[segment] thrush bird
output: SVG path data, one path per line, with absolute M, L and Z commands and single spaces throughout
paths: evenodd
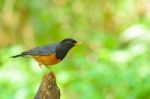
M 25 56 L 32 56 L 39 64 L 40 67 L 42 64 L 46 66 L 47 67 L 49 65 L 53 65 L 58 63 L 62 61 L 65 57 L 70 49 L 76 45 L 81 44 L 81 43 L 76 41 L 76 40 L 69 38 L 67 38 L 63 40 L 58 43 L 55 43 L 46 45 L 39 47 L 34 48 L 27 51 L 23 52 L 20 54 L 13 56 L 11 57 L 13 58 Z

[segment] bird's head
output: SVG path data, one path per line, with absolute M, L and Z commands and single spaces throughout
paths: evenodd
M 80 43 L 82 42 L 77 42 L 76 40 L 69 38 L 65 38 L 67 39 L 62 40 L 60 44 L 64 47 L 68 49 L 69 49 L 75 46 L 76 45 L 82 44 Z
M 63 40 L 58 44 L 56 51 L 56 54 L 57 58 L 62 60 L 67 54 L 70 49 L 76 45 L 80 44 L 82 43 L 80 43 L 75 40 L 70 38 L 67 38 Z

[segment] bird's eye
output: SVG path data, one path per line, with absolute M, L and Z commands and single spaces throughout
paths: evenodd
M 67 40 L 67 44 L 70 44 L 72 42 L 68 41 Z

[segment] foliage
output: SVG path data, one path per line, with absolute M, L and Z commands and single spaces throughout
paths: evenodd
M 84 99 L 150 99 L 150 70 L 149 63 L 150 55 L 149 51 L 150 37 L 149 30 L 150 22 L 150 15 L 149 0 L 128 0 L 124 1 L 114 0 L 76 0 L 25 0 L 0 0 L 0 21 L 1 19 L 0 28 L 0 79 L 0 99 L 32 99 L 36 92 L 41 81 L 42 75 L 48 71 L 46 67 L 39 68 L 37 62 L 30 58 L 25 58 L 11 59 L 10 56 L 17 54 L 32 47 L 47 44 L 53 42 L 59 41 L 67 37 L 70 37 L 83 42 L 83 44 L 72 49 L 64 60 L 64 61 L 57 65 L 50 68 L 56 73 L 58 83 L 61 90 L 61 95 L 62 99 Z

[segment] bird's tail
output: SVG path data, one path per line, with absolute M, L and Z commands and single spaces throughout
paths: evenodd
M 24 52 L 22 53 L 17 55 L 11 56 L 11 58 L 15 58 L 25 56 L 26 54 L 26 52 Z

